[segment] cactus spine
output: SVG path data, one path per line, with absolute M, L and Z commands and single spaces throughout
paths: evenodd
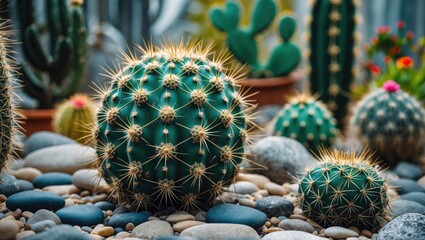
M 145 49 L 139 48 L 144 56 L 139 59 L 131 55 L 127 57 L 126 67 L 115 73 L 111 73 L 112 83 L 110 87 L 99 92 L 102 104 L 99 110 L 97 128 L 93 131 L 97 140 L 98 163 L 105 179 L 112 187 L 119 201 L 128 203 L 137 209 L 159 208 L 173 206 L 188 210 L 198 208 L 214 200 L 219 196 L 224 186 L 231 183 L 238 170 L 238 165 L 244 157 L 244 149 L 249 137 L 247 125 L 250 121 L 247 113 L 252 107 L 246 101 L 238 86 L 238 70 L 227 70 L 222 60 L 228 57 L 223 55 L 216 56 L 210 62 L 207 58 L 211 46 L 204 47 L 195 43 L 184 43 L 177 44 L 165 43 L 161 47 L 150 46 Z
M 309 54 L 310 64 L 310 89 L 312 93 L 319 93 L 321 100 L 325 102 L 333 113 L 338 122 L 338 128 L 342 129 L 344 125 L 343 121 L 346 115 L 349 98 L 349 94 L 355 71 L 353 67 L 355 52 L 355 48 L 356 36 L 355 32 L 356 24 L 356 0 L 314 0 L 313 3 L 311 21 L 311 31 L 309 36 L 310 48 Z
M 23 64 L 22 71 L 22 79 L 24 83 L 24 90 L 31 96 L 39 101 L 39 108 L 53 108 L 54 103 L 62 99 L 67 98 L 77 91 L 84 81 L 84 72 L 87 59 L 87 54 L 86 31 L 82 9 L 83 0 L 72 0 L 70 9 L 67 0 L 47 0 L 45 5 L 46 7 L 46 19 L 49 32 L 49 50 L 44 49 L 42 45 L 40 30 L 41 27 L 36 25 L 34 13 L 34 0 L 17 0 L 17 10 L 20 27 L 20 38 L 22 42 L 24 56 L 32 68 L 30 68 L 27 64 Z M 48 79 L 43 78 L 43 74 L 48 75 Z
M 0 173 L 2 173 L 12 158 L 13 146 L 13 135 L 18 132 L 18 120 L 19 114 L 15 111 L 13 85 L 12 83 L 14 79 L 12 74 L 15 70 L 11 59 L 8 55 L 9 49 L 11 47 L 12 41 L 9 37 L 10 33 L 7 29 L 9 28 L 9 22 L 5 21 L 5 22 L 0 23 L 0 126 L 1 130 L 0 139 Z
M 400 161 L 404 161 L 417 162 L 422 154 L 425 143 L 425 111 L 415 99 L 400 89 L 399 85 L 395 82 L 391 80 L 386 82 L 381 89 L 375 91 L 364 97 L 358 105 L 351 120 L 351 128 L 352 134 L 361 140 L 363 144 L 369 146 L 372 150 L 377 152 L 382 160 L 389 166 L 394 166 Z
M 53 120 L 53 125 L 55 132 L 62 134 L 76 140 L 82 144 L 89 143 L 91 139 L 90 126 L 95 123 L 95 107 L 94 103 L 90 100 L 88 96 L 80 94 L 76 94 L 66 101 L 59 105 L 56 109 L 55 114 Z
M 274 135 L 289 137 L 298 141 L 317 154 L 320 146 L 325 147 L 329 147 L 335 139 L 337 130 L 335 125 L 336 121 L 333 117 L 331 112 L 327 110 L 327 108 L 313 96 L 308 93 L 302 93 L 289 98 L 288 102 L 279 113 L 275 122 L 274 129 Z
M 227 33 L 227 43 L 230 50 L 239 61 L 250 66 L 252 70 L 251 76 L 256 77 L 276 77 L 286 75 L 296 68 L 301 58 L 300 50 L 290 40 L 296 28 L 296 22 L 292 17 L 284 16 L 279 20 L 279 35 L 283 42 L 275 47 L 272 51 L 267 62 L 263 64 L 259 61 L 257 45 L 255 37 L 267 28 L 272 22 L 276 15 L 276 2 L 273 0 L 258 0 L 253 8 L 251 23 L 247 28 L 243 29 L 239 28 L 241 5 L 234 1 L 227 1 L 224 9 L 216 7 L 211 9 L 210 16 L 211 20 L 214 26 L 219 30 Z
M 356 156 L 354 152 L 348 153 L 344 153 L 336 151 L 326 150 L 322 152 L 320 164 L 307 172 L 306 176 L 300 181 L 299 192 L 301 196 L 301 207 L 305 215 L 325 227 L 335 226 L 336 225 L 345 227 L 354 226 L 364 229 L 372 229 L 380 227 L 385 221 L 384 218 L 387 213 L 387 207 L 389 202 L 386 192 L 387 189 L 386 180 L 381 178 L 379 174 L 380 170 L 370 163 L 370 156 L 365 152 Z

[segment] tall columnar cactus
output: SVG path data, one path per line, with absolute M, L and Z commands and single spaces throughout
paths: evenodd
M 352 134 L 360 139 L 364 145 L 368 145 L 371 149 L 377 152 L 382 160 L 389 166 L 394 166 L 400 161 L 409 161 L 413 162 L 418 161 L 423 151 L 425 143 L 425 111 L 415 99 L 400 89 L 398 84 L 392 80 L 386 82 L 381 89 L 375 91 L 366 96 L 358 105 L 351 120 L 351 126 Z
M 370 163 L 370 156 L 365 152 L 356 156 L 354 152 L 348 153 L 344 153 L 336 151 L 326 150 L 322 153 L 320 164 L 307 172 L 306 176 L 300 182 L 299 193 L 301 196 L 301 207 L 305 215 L 325 227 L 335 226 L 335 225 L 344 227 L 355 226 L 361 229 L 371 229 L 378 228 L 385 222 L 384 218 L 388 211 L 387 207 L 389 202 L 386 191 L 387 189 L 386 180 L 380 177 L 379 173 L 379 169 Z
M 329 147 L 335 139 L 337 130 L 335 125 L 337 121 L 333 118 L 332 114 L 320 101 L 316 101 L 316 98 L 308 93 L 302 93 L 290 98 L 288 102 L 278 114 L 274 127 L 274 135 L 290 137 L 298 141 L 314 152 L 318 153 L 319 147 Z
M 219 197 L 224 185 L 230 184 L 238 170 L 238 165 L 244 157 L 244 148 L 249 138 L 247 127 L 250 121 L 247 112 L 253 107 L 248 104 L 238 86 L 238 70 L 228 70 L 222 61 L 226 56 L 216 57 L 211 61 L 207 59 L 210 47 L 203 48 L 200 44 L 180 42 L 177 46 L 167 42 L 160 47 L 151 46 L 145 49 L 140 48 L 144 56 L 139 59 L 127 55 L 127 66 L 118 72 L 111 74 L 112 82 L 110 87 L 100 91 L 101 105 L 98 114 L 98 125 L 94 131 L 97 142 L 98 163 L 103 176 L 117 195 L 119 201 L 128 203 L 137 209 L 159 208 L 172 206 L 187 209 L 197 208 Z
M 310 76 L 309 76 L 311 92 L 320 94 L 320 99 L 325 102 L 333 113 L 338 122 L 338 127 L 343 129 L 349 98 L 351 85 L 356 73 L 354 66 L 356 40 L 358 40 L 355 30 L 357 20 L 356 16 L 357 0 L 313 0 L 310 31 L 308 39 L 310 43 L 309 60 L 310 58 Z
M 17 119 L 18 115 L 15 111 L 13 85 L 12 83 L 14 79 L 12 74 L 15 70 L 12 61 L 8 55 L 9 49 L 13 41 L 9 39 L 10 32 L 8 30 L 9 26 L 9 22 L 2 22 L 0 25 L 0 132 L 1 130 L 0 139 L 0 173 L 2 172 L 10 161 L 13 150 L 13 136 L 19 128 Z
M 27 64 L 23 64 L 22 73 L 22 77 L 24 89 L 28 94 L 39 101 L 40 108 L 53 108 L 54 103 L 62 99 L 67 98 L 76 92 L 85 80 L 84 73 L 87 57 L 86 29 L 82 9 L 83 0 L 72 0 L 69 8 L 67 0 L 46 0 L 45 5 L 46 19 L 49 38 L 49 46 L 48 50 L 44 48 L 42 41 L 41 34 L 43 27 L 36 24 L 36 20 L 34 12 L 35 0 L 17 0 L 17 11 L 20 28 L 19 30 L 22 43 L 24 56 L 32 68 L 30 68 Z
M 256 41 L 257 35 L 266 29 L 272 22 L 276 15 L 276 4 L 274 0 L 258 0 L 253 8 L 251 24 L 243 29 L 239 28 L 241 6 L 235 1 L 229 0 L 226 4 L 225 9 L 216 7 L 211 10 L 210 17 L 213 24 L 219 30 L 227 33 L 227 42 L 230 50 L 239 61 L 250 66 L 252 70 L 251 76 L 256 77 L 276 77 L 286 75 L 296 68 L 301 58 L 300 50 L 290 40 L 296 28 L 296 22 L 291 16 L 283 16 L 279 21 L 278 30 L 282 43 L 275 47 L 272 51 L 268 59 L 264 64 L 260 62 L 258 54 L 258 49 Z
M 65 101 L 61 104 L 57 106 L 53 120 L 53 127 L 56 132 L 69 137 L 76 140 L 81 143 L 90 143 L 91 134 L 90 133 L 90 128 L 95 122 L 95 104 L 90 100 L 88 96 L 80 94 L 76 94 L 69 99 Z

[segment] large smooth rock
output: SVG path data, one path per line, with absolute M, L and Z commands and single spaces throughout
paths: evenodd
M 63 208 L 57 211 L 56 214 L 61 220 L 65 224 L 84 226 L 89 226 L 96 225 L 104 221 L 104 216 L 103 212 L 99 208 L 92 205 L 74 205 L 76 206 L 71 206 Z
M 264 236 L 261 240 L 328 240 L 328 238 L 324 238 L 316 236 L 312 234 L 300 231 L 276 231 L 278 232 L 273 232 Z
M 257 200 L 256 203 L 255 208 L 265 213 L 270 218 L 274 216 L 276 217 L 279 216 L 284 216 L 288 217 L 292 214 L 294 210 L 294 206 L 292 202 L 282 197 L 274 196 L 267 196 L 269 197 L 264 197 Z
M 19 228 L 13 221 L 7 220 L 5 221 L 0 221 L 0 240 L 6 240 L 15 239 L 16 234 L 18 234 L 19 230 Z
M 33 183 L 34 187 L 42 189 L 43 188 L 48 186 L 61 185 L 67 185 L 72 184 L 72 178 L 70 174 L 58 172 L 51 172 L 40 175 L 33 180 Z
M 51 211 L 45 209 L 41 209 L 37 211 L 33 214 L 33 215 L 29 217 L 26 223 L 27 225 L 31 225 L 38 222 L 46 220 L 50 220 L 56 223 L 57 224 L 61 224 L 61 220 L 60 219 L 56 214 Z
M 421 168 L 418 166 L 412 163 L 401 161 L 403 162 L 398 163 L 394 170 L 395 173 L 401 178 L 406 178 L 414 180 L 416 180 L 423 176 L 424 174 Z
M 133 212 L 129 213 L 125 213 L 117 214 L 113 215 L 110 219 L 107 220 L 107 224 L 105 225 L 110 226 L 116 228 L 116 227 L 120 227 L 125 228 L 125 227 L 128 223 L 132 223 L 136 226 L 147 221 L 151 215 L 149 212 Z
M 108 189 L 109 187 L 105 180 L 101 178 L 99 173 L 97 169 L 81 169 L 77 171 L 72 175 L 72 181 L 74 185 L 81 189 L 87 190 L 95 192 L 102 192 Z
M 391 207 L 393 218 L 395 218 L 404 214 L 409 213 L 416 213 L 425 214 L 425 206 L 416 202 L 407 200 L 399 200 L 401 199 L 391 202 Z
M 27 155 L 31 153 L 40 149 L 48 147 L 75 143 L 75 141 L 69 138 L 59 134 L 51 132 L 45 131 L 41 131 L 33 134 L 24 142 L 24 154 Z
M 20 191 L 19 183 L 17 179 L 13 176 L 6 173 L 1 173 L 0 176 L 0 193 L 6 196 L 7 197 L 11 195 Z
M 156 239 L 157 237 L 173 235 L 175 233 L 174 232 L 171 226 L 168 222 L 160 220 L 153 220 L 151 221 L 145 222 L 141 224 L 136 226 L 132 231 L 132 236 L 138 238 L 149 240 L 150 239 Z
M 21 168 L 15 171 L 12 170 L 10 171 L 12 175 L 13 175 L 18 179 L 26 180 L 32 182 L 34 179 L 42 174 L 42 172 L 37 169 L 33 168 Z M 22 164 L 25 162 L 21 160 Z
M 359 237 L 359 234 L 353 230 L 342 227 L 337 226 L 333 226 L 326 229 L 325 229 L 324 233 L 326 237 L 329 237 L 335 239 L 345 239 L 351 237 Z
M 31 190 L 32 191 L 26 191 L 17 193 L 12 195 L 7 199 L 6 203 L 6 207 L 10 210 L 15 210 L 19 208 L 23 211 L 28 211 L 35 212 L 40 209 L 44 209 L 51 210 L 55 211 L 63 207 L 65 203 L 64 199 L 60 196 L 56 194 L 47 192 Z
M 206 223 L 228 223 L 241 224 L 249 226 L 255 229 L 261 228 L 267 220 L 267 215 L 264 213 L 256 209 L 244 206 L 231 204 L 221 204 L 214 207 L 207 211 L 206 218 Z
M 64 240 L 91 240 L 91 239 L 88 234 L 85 234 L 80 231 L 69 225 L 59 225 L 54 227 L 53 227 L 48 230 L 38 234 L 30 236 L 24 239 L 27 240 L 59 240 L 57 239 Z
M 285 182 L 289 182 L 293 181 L 293 176 L 297 176 L 300 177 L 300 173 L 306 168 L 312 165 L 315 161 L 302 144 L 294 140 L 285 137 L 271 136 L 262 139 L 254 143 L 249 149 L 249 153 L 248 157 L 250 160 L 267 168 L 267 170 L 254 170 L 253 172 L 266 176 L 274 182 L 281 184 Z
M 415 213 L 409 213 L 398 217 L 394 219 L 382 228 L 374 240 L 421 240 L 425 239 L 425 216 L 421 214 Z
M 315 232 L 314 231 L 314 229 L 312 225 L 305 221 L 297 219 L 283 219 L 278 225 L 278 227 L 283 229 L 286 230 L 293 230 L 306 232 L 311 233 Z
M 24 167 L 33 167 L 38 169 L 43 172 L 60 172 L 72 174 L 76 171 L 80 169 L 88 168 L 95 159 L 96 157 L 95 151 L 93 148 L 85 146 L 78 144 L 68 144 L 64 145 L 56 146 L 44 148 L 34 152 L 26 156 L 25 160 Z
M 239 224 L 203 224 L 186 229 L 179 235 L 182 237 L 192 237 L 199 240 L 220 240 L 224 239 L 229 240 L 240 240 L 244 239 L 255 240 L 259 240 L 260 238 L 256 231 L 252 228 L 248 226 Z

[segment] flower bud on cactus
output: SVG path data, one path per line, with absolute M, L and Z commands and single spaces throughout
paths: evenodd
M 220 196 L 224 186 L 231 183 L 238 170 L 238 165 L 244 157 L 244 149 L 248 139 L 247 125 L 250 121 L 247 113 L 252 107 L 246 101 L 238 86 L 238 70 L 228 70 L 222 63 L 228 57 L 223 55 L 215 56 L 213 60 L 207 60 L 210 46 L 203 47 L 199 44 L 181 42 L 176 45 L 166 43 L 159 47 L 150 46 L 145 49 L 140 48 L 143 55 L 140 59 L 130 55 L 125 57 L 127 66 L 115 73 L 111 73 L 112 83 L 110 87 L 100 91 L 101 105 L 98 114 L 98 125 L 95 131 L 97 142 L 98 163 L 105 179 L 110 184 L 119 201 L 128 203 L 137 209 L 161 208 L 173 206 L 187 210 L 196 209 L 214 200 Z
M 331 112 L 320 101 L 316 101 L 316 98 L 308 93 L 303 93 L 292 97 L 290 97 L 288 102 L 278 114 L 274 127 L 274 135 L 289 137 L 298 141 L 308 148 L 317 153 L 319 146 L 329 147 L 335 139 L 337 130 L 335 126 L 337 121 L 333 117 Z
M 344 153 L 336 151 L 326 150 L 321 151 L 320 164 L 307 172 L 306 176 L 300 181 L 299 192 L 301 196 L 301 207 L 305 215 L 316 222 L 325 227 L 335 226 L 342 226 L 344 227 L 355 226 L 361 229 L 372 229 L 380 227 L 385 222 L 384 218 L 387 213 L 387 208 L 389 201 L 386 193 L 387 189 L 386 180 L 381 178 L 379 174 L 379 169 L 370 162 L 370 156 L 366 151 L 356 156 L 354 152 L 348 153 Z
M 76 94 L 68 100 L 59 105 L 56 109 L 53 121 L 54 130 L 58 133 L 76 140 L 81 143 L 85 144 L 90 142 L 91 136 L 90 127 L 95 121 L 95 107 L 94 103 L 90 100 L 88 96 L 80 94 Z
M 377 152 L 382 160 L 389 166 L 394 166 L 400 161 L 409 161 L 413 162 L 418 161 L 423 151 L 425 143 L 425 112 L 418 102 L 412 97 L 400 89 L 399 85 L 395 82 L 390 80 L 385 83 L 382 88 L 371 93 L 364 98 L 359 104 L 351 120 L 351 128 L 353 135 L 357 136 L 360 140 L 372 150 Z

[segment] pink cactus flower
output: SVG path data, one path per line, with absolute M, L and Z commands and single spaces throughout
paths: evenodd
M 384 83 L 383 88 L 385 90 L 388 92 L 397 92 L 400 88 L 399 84 L 393 80 L 388 80 L 388 81 Z

